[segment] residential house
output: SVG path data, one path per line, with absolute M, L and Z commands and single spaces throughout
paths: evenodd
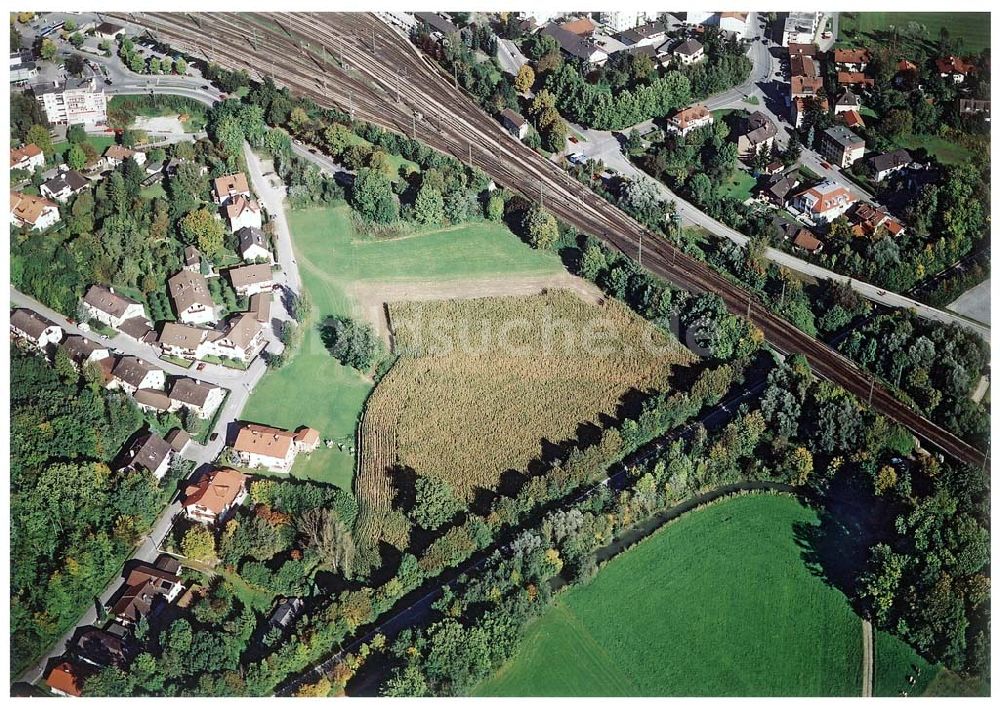
M 427 25 L 432 34 L 439 40 L 459 31 L 457 27 L 447 19 L 438 13 L 424 12 L 417 12 L 413 15 L 420 21 Z
M 55 665 L 46 677 L 46 684 L 53 693 L 60 696 L 81 697 L 83 692 L 83 686 L 88 674 L 77 665 L 68 660 Z
M 803 54 L 790 56 L 790 76 L 806 77 L 812 79 L 820 77 L 820 70 L 818 62 L 811 56 Z
M 131 157 L 139 166 L 145 164 L 146 160 L 146 154 L 142 151 L 133 150 L 123 145 L 116 144 L 108 146 L 104 152 L 101 163 L 108 169 L 115 169 Z
M 182 455 L 191 442 L 191 436 L 181 428 L 175 428 L 169 432 L 165 439 L 170 446 L 173 452 L 177 455 Z
M 21 49 L 23 50 L 11 52 L 9 58 L 9 83 L 16 86 L 23 86 L 38 76 L 38 68 L 32 57 L 33 57 L 31 50 Z
M 806 228 L 802 227 L 797 230 L 792 240 L 792 244 L 796 247 L 805 251 L 811 254 L 815 254 L 822 251 L 824 245 L 822 241 L 817 238 L 813 233 Z
M 246 227 L 237 231 L 236 235 L 239 239 L 239 252 L 243 260 L 249 262 L 255 262 L 259 260 L 263 260 L 273 264 L 274 259 L 269 247 L 268 237 L 260 228 Z
M 698 63 L 707 58 L 702 43 L 694 39 L 687 39 L 679 44 L 670 51 L 671 55 L 675 57 L 681 65 L 692 65 Z
M 35 144 L 31 143 L 19 148 L 12 148 L 10 152 L 10 170 L 19 170 L 33 172 L 38 168 L 43 167 L 45 163 L 45 156 L 41 149 Z
M 515 137 L 522 141 L 528 135 L 529 129 L 529 125 L 525 118 L 517 112 L 509 108 L 504 108 L 500 114 L 500 121 L 504 128 Z
M 815 223 L 829 223 L 846 212 L 858 200 L 847 188 L 832 180 L 827 180 L 817 185 L 810 187 L 795 195 L 792 201 L 792 205 Z
M 958 109 L 959 115 L 964 117 L 980 115 L 984 115 L 985 120 L 989 123 L 991 116 L 991 101 L 987 100 L 969 99 L 963 98 L 958 100 Z
M 863 89 L 874 87 L 874 79 L 861 72 L 857 72 L 837 71 L 837 85 L 843 87 L 859 87 Z
M 836 67 L 839 71 L 856 72 L 864 72 L 866 68 L 871 61 L 871 54 L 869 50 L 865 48 L 854 48 L 850 49 L 834 49 L 834 60 Z
M 852 129 L 866 126 L 862 115 L 857 111 L 851 110 L 841 114 L 841 118 L 847 128 Z
M 272 268 L 270 264 L 263 263 L 242 266 L 229 269 L 227 273 L 234 289 L 239 296 L 248 296 L 265 291 L 272 291 L 274 284 Z
M 124 321 L 134 318 L 146 319 L 146 313 L 144 307 L 140 302 L 115 292 L 114 288 L 98 284 L 90 286 L 83 299 L 82 304 L 89 317 L 115 329 L 120 329 Z
M 820 152 L 824 155 L 833 163 L 842 168 L 850 166 L 864 155 L 865 145 L 864 140 L 843 126 L 832 126 L 824 131 L 820 137 Z
M 594 42 L 589 33 L 581 35 L 566 27 L 577 27 L 572 23 L 567 23 L 563 26 L 555 23 L 550 23 L 542 29 L 541 33 L 556 40 L 562 51 L 571 56 L 583 60 L 586 64 L 599 65 L 604 64 L 608 58 L 608 53 Z M 582 25 L 577 29 L 583 29 Z
M 124 30 L 122 26 L 108 22 L 103 22 L 95 28 L 95 33 L 98 38 L 111 41 L 115 40 Z
M 59 173 L 54 177 L 41 184 L 40 191 L 43 196 L 61 203 L 65 203 L 72 197 L 90 186 L 90 181 L 76 170 L 67 170 Z
M 655 46 L 663 43 L 666 38 L 667 27 L 665 23 L 658 21 L 652 21 L 644 24 L 632 27 L 621 32 L 618 39 L 624 44 L 631 47 L 648 46 Z
M 215 179 L 213 183 L 213 194 L 216 204 L 220 206 L 225 205 L 239 197 L 249 200 L 251 199 L 251 194 L 248 182 L 245 174 L 241 172 L 223 176 Z
M 252 361 L 266 345 L 266 338 L 263 327 L 251 313 L 243 313 L 231 319 L 224 330 L 218 331 L 211 336 L 211 347 L 212 353 L 221 357 L 247 362 Z
M 754 111 L 742 124 L 740 133 L 737 138 L 737 145 L 739 157 L 745 159 L 756 155 L 762 151 L 770 151 L 777 134 L 777 127 L 762 111 Z
M 272 292 L 261 292 L 251 296 L 249 303 L 249 312 L 254 316 L 258 323 L 265 324 L 269 322 L 270 318 L 270 309 L 272 301 Z
M 277 605 L 268 620 L 269 626 L 273 629 L 280 629 L 284 630 L 288 629 L 291 625 L 300 615 L 305 605 L 303 599 L 296 597 L 290 598 L 282 598 Z
M 151 474 L 158 480 L 162 479 L 166 474 L 172 461 L 173 452 L 169 444 L 158 435 L 152 432 L 138 435 L 126 449 L 120 458 L 119 471 L 145 471 Z
M 765 185 L 760 190 L 760 197 L 779 208 L 786 207 L 793 192 L 800 183 L 797 173 L 793 172 L 783 174 L 779 173 L 772 176 Z
M 818 52 L 818 46 L 814 43 L 811 42 L 807 43 L 790 43 L 787 47 L 789 58 L 800 56 L 807 56 L 815 58 Z
M 122 356 L 112 369 L 112 380 L 107 386 L 111 389 L 121 389 L 131 394 L 140 389 L 163 389 L 165 385 L 165 371 L 135 356 Z
M 271 427 L 254 424 L 244 424 L 239 429 L 233 450 L 243 464 L 250 467 L 261 468 L 276 472 L 290 472 L 297 453 L 315 450 L 320 436 L 316 430 L 301 426 L 295 433 Z
M 221 208 L 229 224 L 230 230 L 235 233 L 241 229 L 248 227 L 260 229 L 263 223 L 262 212 L 259 203 L 255 200 L 237 196 Z
M 24 194 L 19 192 L 10 191 L 10 223 L 17 227 L 22 227 L 26 226 L 33 230 L 43 231 L 55 225 L 60 220 L 60 214 L 58 208 L 53 202 L 43 198 Z
M 201 269 L 201 262 L 202 256 L 199 250 L 193 245 L 185 246 L 183 253 L 183 268 L 186 270 L 200 273 Z
M 175 311 L 180 322 L 192 324 L 214 323 L 218 318 L 217 308 L 211 296 L 206 278 L 199 273 L 183 270 L 168 279 L 168 288 L 175 307 Z
M 72 334 L 67 336 L 65 340 L 61 345 L 77 370 L 81 370 L 89 364 L 107 359 L 111 356 L 110 350 L 83 336 Z
M 51 345 L 57 345 L 63 338 L 63 329 L 50 320 L 33 311 L 23 308 L 18 308 L 10 313 L 10 332 L 17 338 L 44 352 Z
M 854 236 L 861 238 L 874 238 L 886 235 L 895 237 L 901 235 L 905 230 L 905 226 L 886 210 L 866 203 L 859 203 L 851 216 L 852 225 L 851 229 Z
M 201 419 L 207 419 L 213 416 L 225 397 L 226 393 L 225 389 L 215 385 L 184 377 L 174 379 L 170 390 L 171 410 L 185 408 Z
M 875 156 L 870 159 L 873 175 L 874 182 L 881 182 L 893 174 L 911 165 L 913 161 L 909 153 L 904 149 L 899 149 Z
M 137 647 L 127 639 L 95 627 L 89 627 L 81 632 L 72 646 L 74 655 L 80 660 L 90 665 L 98 667 L 115 667 L 125 671 L 137 652 Z
M 192 359 L 201 359 L 207 352 L 206 344 L 212 331 L 177 322 L 164 322 L 158 340 L 159 345 L 163 353 L 171 356 Z
M 247 495 L 247 483 L 250 476 L 229 468 L 211 470 L 201 476 L 198 481 L 186 487 L 182 504 L 186 516 L 190 519 L 206 525 L 213 525 L 224 522 L 228 513 L 239 506 Z
M 153 328 L 152 322 L 142 317 L 135 317 L 124 320 L 121 324 L 119 331 L 123 334 L 137 341 L 152 345 L 156 345 L 157 336 Z
M 165 413 L 171 411 L 171 400 L 163 391 L 154 389 L 139 389 L 134 393 L 133 398 L 139 408 L 146 412 Z
M 804 98 L 800 97 L 792 99 L 791 107 L 792 111 L 791 120 L 793 125 L 797 128 L 801 127 L 810 107 L 819 112 L 826 113 L 829 109 L 829 102 L 825 96 L 816 96 L 809 98 Z
M 797 98 L 813 98 L 818 97 L 823 86 L 823 81 L 821 77 L 796 76 L 792 76 L 790 80 L 790 96 L 793 100 Z
M 963 83 L 967 77 L 976 72 L 975 65 L 959 57 L 949 56 L 935 60 L 935 64 L 940 77 L 944 79 L 949 79 L 956 83 Z
M 109 615 L 116 619 L 118 623 L 127 628 L 136 625 L 141 619 L 153 616 L 165 605 L 174 601 L 184 589 L 181 578 L 177 575 L 155 566 L 140 563 L 127 574 L 122 593 L 109 611 Z
M 843 91 L 836 101 L 834 107 L 834 114 L 836 115 L 850 111 L 855 111 L 859 112 L 861 108 L 861 102 L 857 95 L 848 88 Z
M 679 111 L 668 119 L 666 129 L 683 136 L 697 129 L 714 124 L 714 118 L 711 112 L 703 105 L 696 105 Z
M 897 65 L 897 70 L 892 82 L 896 88 L 903 90 L 911 90 L 916 88 L 919 78 L 919 69 L 916 64 L 906 59 L 901 59 Z

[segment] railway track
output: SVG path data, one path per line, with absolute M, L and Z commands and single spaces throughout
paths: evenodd
M 419 139 L 438 150 L 480 168 L 498 184 L 542 202 L 546 210 L 582 232 L 596 236 L 629 257 L 637 260 L 642 241 L 641 266 L 688 291 L 717 293 L 731 311 L 748 316 L 774 348 L 784 354 L 803 353 L 817 374 L 836 383 L 876 410 L 914 431 L 925 445 L 930 445 L 969 465 L 985 465 L 987 456 L 975 447 L 909 408 L 845 357 L 767 310 L 752 294 L 659 237 L 513 138 L 459 90 L 403 37 L 373 15 L 357 13 L 279 13 L 257 14 L 211 13 L 138 13 L 118 16 L 147 28 L 164 42 L 228 68 L 247 70 L 258 77 L 271 76 L 275 83 L 322 105 L 348 109 L 355 118 Z

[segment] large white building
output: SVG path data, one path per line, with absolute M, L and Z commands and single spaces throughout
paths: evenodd
M 786 17 L 783 28 L 782 45 L 787 47 L 791 44 L 810 44 L 814 42 L 819 23 L 819 12 L 790 12 Z
M 607 12 L 601 12 L 601 19 L 604 24 L 616 32 L 621 32 L 633 28 L 646 21 L 648 13 L 637 11 L 611 11 Z
M 53 124 L 104 124 L 107 119 L 107 97 L 103 89 L 97 90 L 96 79 L 92 78 L 80 80 L 69 79 L 65 84 L 40 84 L 33 86 L 32 90 L 43 109 L 49 122 Z

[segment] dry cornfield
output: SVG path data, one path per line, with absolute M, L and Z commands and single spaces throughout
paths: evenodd
M 525 471 L 531 462 L 543 457 L 543 445 L 575 440 L 579 424 L 590 422 L 601 427 L 603 418 L 615 415 L 624 395 L 634 391 L 661 391 L 668 386 L 671 365 L 691 363 L 695 357 L 671 336 L 655 329 L 614 299 L 595 306 L 566 291 L 553 291 L 541 295 L 393 304 L 389 308 L 395 350 L 403 355 L 370 396 L 360 428 L 360 456 L 355 486 L 361 510 L 358 527 L 359 540 L 384 540 L 380 522 L 390 513 L 394 489 L 389 471 L 396 466 L 449 481 L 458 494 L 470 500 L 477 488 L 496 489 L 505 470 Z

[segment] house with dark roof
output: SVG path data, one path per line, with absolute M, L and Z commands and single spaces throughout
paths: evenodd
M 71 334 L 60 344 L 78 371 L 92 362 L 98 362 L 109 358 L 111 354 L 108 348 L 103 347 L 94 341 L 80 335 Z
M 266 345 L 266 336 L 263 328 L 254 315 L 247 313 L 242 313 L 229 320 L 224 330 L 214 332 L 211 337 L 211 354 L 246 362 L 252 361 Z
M 648 46 L 658 45 L 663 42 L 666 38 L 667 27 L 665 23 L 658 21 L 652 21 L 621 32 L 618 36 L 620 42 L 631 47 Z
M 302 598 L 292 597 L 290 598 L 282 598 L 278 603 L 268 619 L 268 623 L 271 628 L 276 628 L 284 630 L 289 628 L 292 623 L 300 616 L 305 605 Z
M 872 157 L 869 161 L 873 172 L 873 178 L 875 182 L 881 182 L 891 175 L 911 165 L 913 161 L 909 153 L 904 149 L 898 149 Z
M 779 208 L 783 208 L 787 206 L 791 196 L 800 183 L 797 173 L 793 172 L 779 173 L 772 175 L 765 185 L 760 188 L 759 196 L 763 199 Z
M 163 391 L 154 389 L 139 389 L 134 393 L 133 398 L 139 408 L 145 411 L 160 413 L 169 412 L 171 407 L 171 400 Z
M 958 100 L 958 109 L 959 115 L 964 117 L 971 116 L 983 115 L 986 121 L 989 122 L 991 117 L 991 100 L 986 100 L 962 98 Z
M 83 298 L 83 306 L 90 317 L 114 329 L 120 329 L 123 322 L 131 318 L 147 319 L 144 307 L 140 302 L 116 292 L 113 287 L 96 284 L 89 288 Z
M 157 389 L 162 390 L 165 384 L 165 372 L 158 367 L 146 361 L 134 356 L 122 356 L 117 362 L 112 370 L 112 379 L 107 386 L 111 389 L 122 389 L 131 395 L 140 389 Z
M 169 396 L 174 410 L 185 408 L 192 412 L 200 419 L 210 418 L 215 412 L 225 397 L 226 391 L 222 388 L 216 385 L 185 377 L 178 377 L 172 383 Z
M 702 43 L 692 38 L 685 40 L 672 49 L 670 53 L 681 65 L 692 65 L 698 63 L 707 58 Z
M 114 667 L 125 670 L 138 651 L 135 644 L 126 637 L 121 637 L 98 628 L 88 627 L 81 631 L 71 646 L 73 654 L 83 662 L 96 667 Z
M 38 349 L 43 351 L 51 345 L 57 345 L 63 338 L 63 329 L 50 320 L 33 311 L 23 308 L 18 308 L 10 313 L 10 330 L 12 335 L 22 341 Z
M 159 480 L 167 473 L 172 460 L 172 450 L 169 444 L 153 431 L 135 437 L 125 449 L 119 459 L 118 471 L 138 471 L 145 470 Z
M 572 57 L 580 59 L 589 64 L 599 65 L 605 63 L 609 57 L 608 53 L 597 45 L 589 35 L 580 35 L 556 23 L 550 23 L 541 30 L 542 35 L 552 37 L 559 45 L 561 50 Z
M 504 128 L 515 137 L 522 141 L 528 135 L 529 129 L 529 125 L 526 119 L 517 112 L 509 108 L 505 108 L 500 113 L 500 121 Z
M 413 15 L 428 27 L 432 34 L 437 34 L 437 40 L 459 31 L 456 25 L 438 13 L 428 12 L 417 12 Z
M 269 244 L 268 237 L 261 229 L 252 227 L 244 227 L 235 232 L 239 240 L 239 252 L 243 260 L 247 262 L 265 261 L 272 264 L 274 260 Z
M 248 296 L 265 291 L 272 291 L 274 284 L 272 269 L 270 263 L 260 263 L 241 266 L 229 269 L 227 274 L 234 289 L 239 296 Z
M 90 181 L 76 170 L 65 170 L 40 185 L 40 191 L 43 196 L 64 204 L 72 197 L 90 186 Z
M 196 324 L 214 323 L 218 319 L 217 307 L 211 296 L 206 278 L 199 273 L 186 270 L 182 270 L 168 279 L 168 289 L 174 304 L 178 319 L 183 323 Z
M 761 111 L 755 111 L 741 122 L 740 132 L 737 137 L 737 145 L 739 157 L 745 159 L 757 154 L 763 150 L 770 151 L 777 133 L 777 128 L 773 121 Z
M 851 111 L 860 111 L 861 107 L 861 102 L 857 95 L 849 88 L 846 88 L 837 99 L 834 106 L 834 113 L 835 115 Z
M 143 563 L 132 568 L 125 577 L 125 583 L 118 598 L 109 611 L 109 615 L 116 619 L 118 623 L 127 628 L 134 626 L 143 618 L 148 618 L 159 612 L 162 607 L 174 601 L 184 589 L 180 576 L 157 567 Z
M 175 428 L 169 432 L 165 439 L 175 453 L 179 455 L 183 455 L 184 451 L 191 442 L 191 436 L 181 428 Z

